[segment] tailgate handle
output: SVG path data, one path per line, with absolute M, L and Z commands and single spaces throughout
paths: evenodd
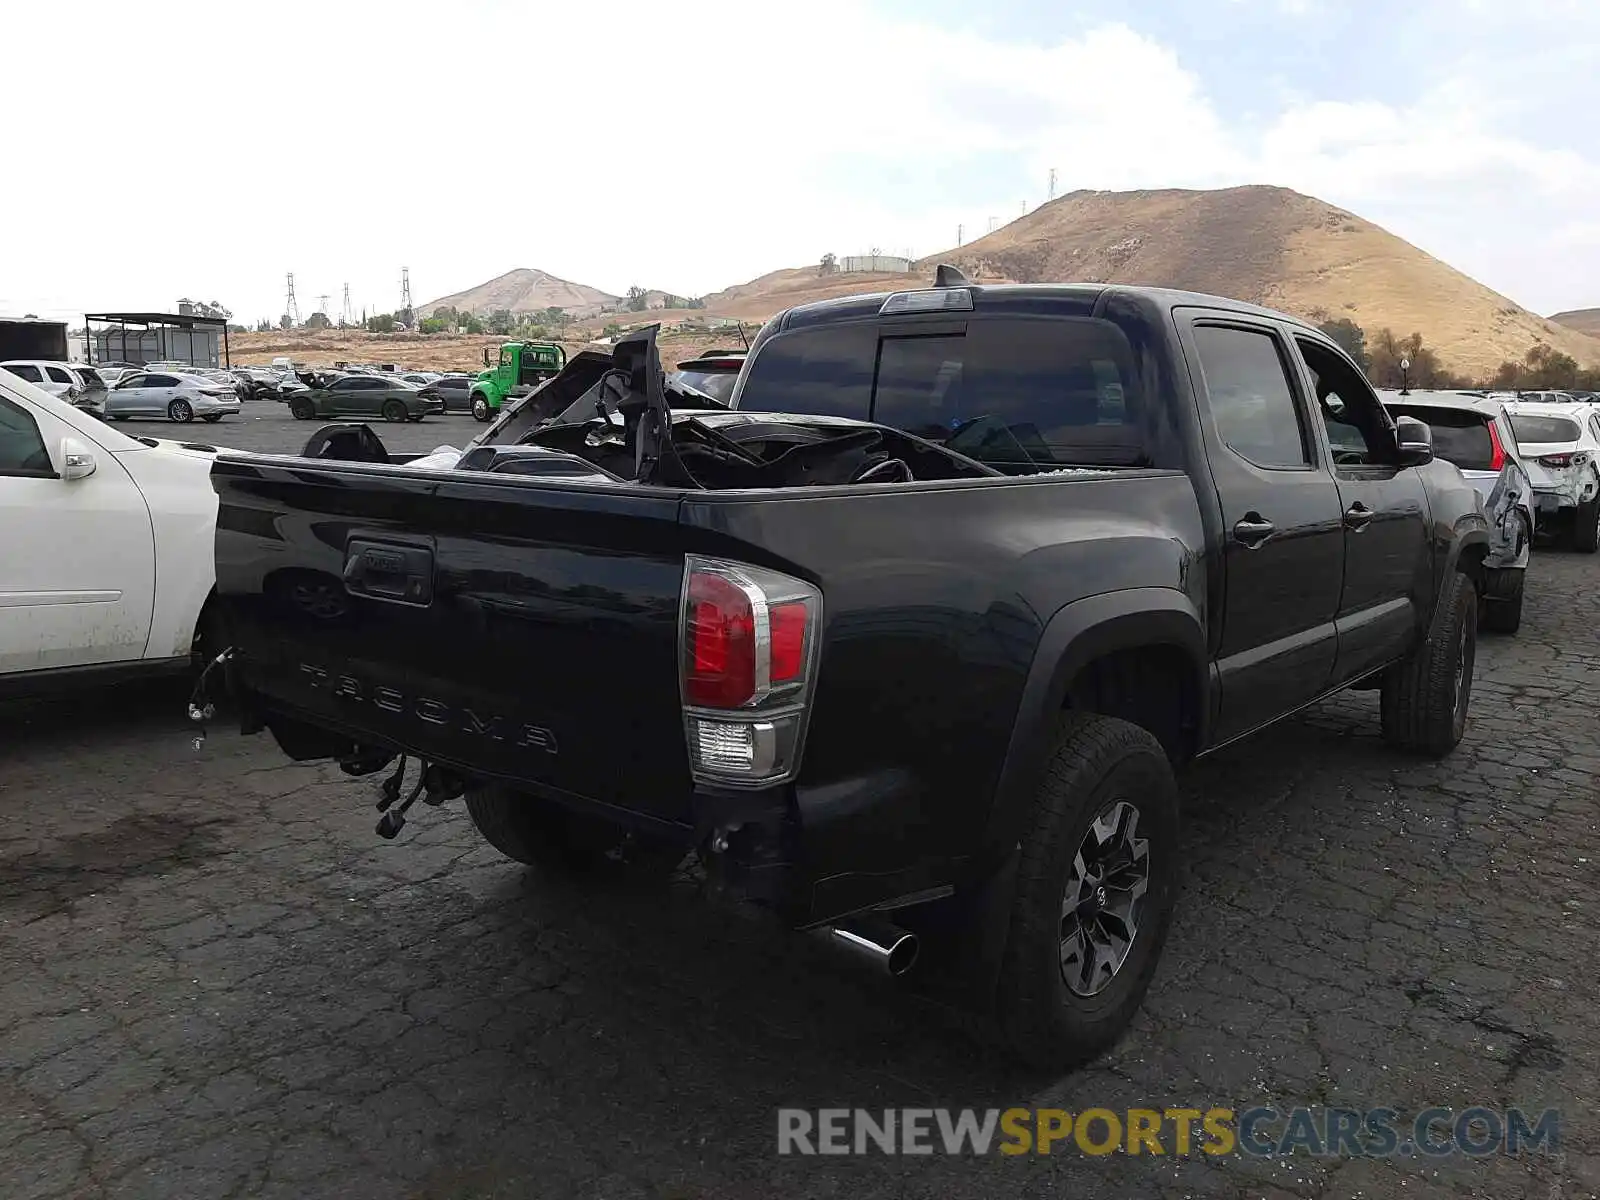
M 434 564 L 432 551 L 426 547 L 359 540 L 349 542 L 343 575 L 346 590 L 351 594 L 376 600 L 425 607 L 432 603 L 434 587 Z

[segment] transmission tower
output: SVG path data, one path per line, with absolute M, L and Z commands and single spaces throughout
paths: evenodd
M 328 311 L 330 296 L 326 294 L 322 294 L 317 297 L 318 302 L 317 311 L 326 316 Z
M 412 309 L 412 297 L 409 276 L 409 271 L 408 267 L 402 267 L 401 287 L 402 291 L 400 314 L 402 321 L 407 324 L 411 323 Z
M 1049 171 L 1049 175 L 1048 198 L 1053 201 L 1056 195 L 1057 179 L 1057 170 L 1052 167 Z
M 958 223 L 957 242 L 958 247 L 964 244 L 963 236 L 964 234 L 964 225 Z
M 295 290 L 294 273 L 288 272 L 286 278 L 286 296 L 285 313 L 289 318 L 291 326 L 299 326 L 300 320 Z
M 348 281 L 343 286 L 343 295 L 340 321 L 341 325 L 348 325 L 352 323 L 353 314 L 351 308 L 350 291 Z

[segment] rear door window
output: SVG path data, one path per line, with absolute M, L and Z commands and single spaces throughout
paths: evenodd
M 31 364 L 22 364 L 18 363 L 5 368 L 21 379 L 34 383 L 44 382 L 38 367 Z
M 1494 448 L 1487 418 L 1466 410 L 1447 409 L 1435 406 L 1404 406 L 1390 405 L 1391 415 L 1411 417 L 1428 425 L 1431 431 L 1434 455 L 1453 464 L 1461 470 L 1499 470 L 1494 464 Z
M 1306 430 L 1287 373 L 1285 361 L 1276 337 L 1268 331 L 1218 326 L 1196 326 L 1194 336 L 1217 433 L 1228 448 L 1255 465 L 1270 468 L 1305 468 L 1312 462 Z

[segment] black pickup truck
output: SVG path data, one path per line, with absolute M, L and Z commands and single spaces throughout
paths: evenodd
M 674 411 L 649 330 L 543 398 L 540 421 L 512 409 L 453 470 L 418 470 L 368 447 L 364 461 L 234 454 L 218 456 L 217 588 L 233 647 L 228 673 L 248 732 L 267 727 L 292 758 L 336 758 L 349 774 L 385 772 L 379 833 L 395 834 L 411 801 L 461 797 L 481 834 L 511 858 L 528 862 L 699 856 L 716 880 L 891 973 L 953 978 L 1030 1060 L 1070 1064 L 1104 1047 L 1130 1020 L 1154 971 L 1172 909 L 1180 849 L 1174 769 L 1345 687 L 1375 689 L 1387 741 L 1435 757 L 1457 745 L 1467 720 L 1487 525 L 1476 493 L 1450 464 L 1433 460 L 1426 425 L 1390 418 L 1353 362 L 1314 327 L 1261 308 L 1203 295 L 1114 286 L 975 286 L 944 268 L 934 288 L 802 305 L 769 322 L 754 344 L 727 411 Z

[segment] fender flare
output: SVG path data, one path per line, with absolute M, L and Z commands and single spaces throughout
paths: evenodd
M 1172 588 L 1146 587 L 1101 593 L 1063 606 L 1045 625 L 1024 687 L 986 828 L 985 847 L 1002 854 L 1010 850 L 1024 831 L 1043 771 L 1056 715 L 1063 708 L 1070 682 L 1093 660 L 1111 652 L 1150 646 L 1170 646 L 1182 652 L 1192 668 L 1194 692 L 1199 701 L 1199 746 L 1205 746 L 1210 723 L 1209 660 L 1205 627 L 1189 596 Z
M 1459 573 L 1463 555 L 1480 547 L 1485 554 L 1492 548 L 1486 521 L 1479 522 L 1466 529 L 1450 543 L 1438 582 L 1433 609 L 1428 623 L 1427 640 L 1432 642 L 1440 631 L 1446 600 L 1455 575 Z

